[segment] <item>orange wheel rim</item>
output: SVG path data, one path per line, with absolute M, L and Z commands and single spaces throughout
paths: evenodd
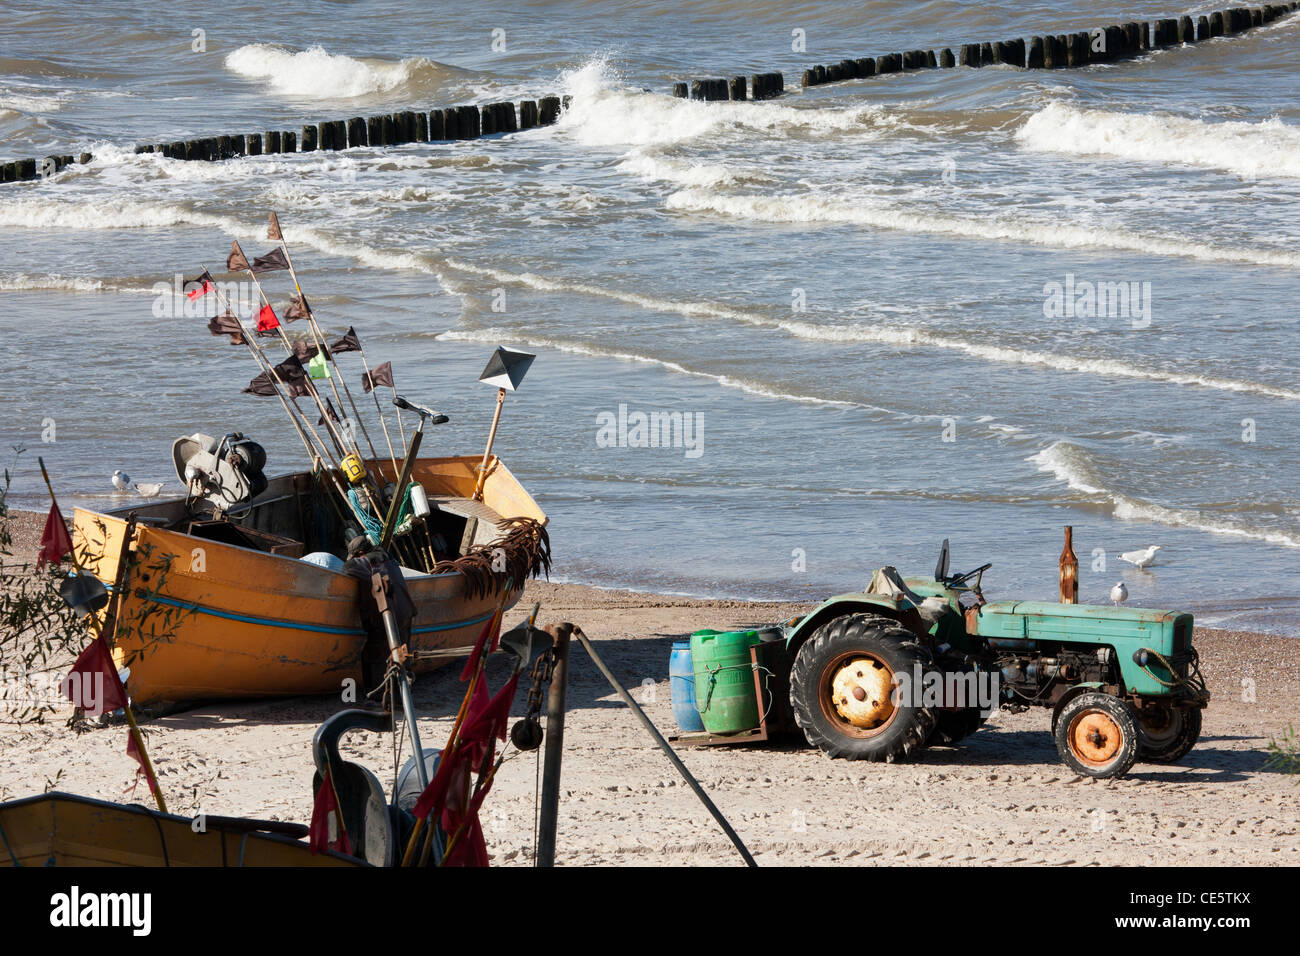
M 1071 751 L 1081 762 L 1090 766 L 1101 767 L 1113 761 L 1118 755 L 1123 745 L 1123 734 L 1118 724 L 1108 715 L 1099 711 L 1087 711 L 1075 717 L 1068 730 L 1068 738 Z

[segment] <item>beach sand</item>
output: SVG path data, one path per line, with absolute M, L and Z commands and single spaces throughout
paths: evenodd
M 809 747 L 714 747 L 682 749 L 679 753 L 762 865 L 900 864 L 1201 865 L 1295 865 L 1300 863 L 1300 778 L 1264 769 L 1267 743 L 1300 719 L 1300 639 L 1207 629 L 1195 638 L 1213 697 L 1199 745 L 1176 767 L 1140 763 L 1123 779 L 1100 782 L 1077 777 L 1060 762 L 1049 732 L 1050 710 L 1000 714 L 956 748 L 930 748 L 909 762 L 890 765 L 831 760 Z M 731 865 L 740 861 L 722 832 L 576 643 L 572 644 L 557 850 L 559 865 Z M 148 722 L 148 743 L 172 812 L 222 814 L 307 822 L 312 812 L 310 740 L 318 724 L 346 704 L 322 697 L 210 704 Z M 807 606 L 699 600 L 535 582 L 506 622 L 511 626 L 540 600 L 540 622 L 576 621 L 665 735 L 674 732 L 667 675 L 670 646 L 696 629 L 781 620 L 807 610 Z M 148 802 L 145 785 L 128 795 L 135 764 L 125 755 L 126 727 L 96 728 L 79 736 L 64 727 L 67 708 L 43 725 L 0 725 L 0 798 L 11 799 L 53 788 L 121 802 Z M 531 860 L 538 761 L 532 753 L 507 759 L 483 811 L 485 834 L 494 865 L 527 865 Z M 442 745 L 463 691 L 457 665 L 417 680 L 414 692 L 424 746 Z M 356 732 L 342 749 L 392 788 L 392 736 Z M 34 553 L 44 516 L 19 516 L 16 554 Z M 488 665 L 490 687 L 500 687 L 509 665 L 499 654 Z M 526 683 L 516 699 L 515 716 L 525 709 Z

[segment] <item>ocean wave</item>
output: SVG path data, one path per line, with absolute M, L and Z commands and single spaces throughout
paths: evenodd
M 670 182 L 682 186 L 702 188 L 714 188 L 749 183 L 754 184 L 775 182 L 774 178 L 761 172 L 750 170 L 736 170 L 722 164 L 682 160 L 643 151 L 634 151 L 615 167 L 620 171 L 646 179 Z
M 894 415 L 893 410 L 858 402 L 784 392 L 756 382 L 731 376 L 694 370 L 672 361 L 634 353 L 621 352 L 581 343 L 547 337 L 525 336 L 515 330 L 496 328 L 466 330 L 454 329 L 438 334 L 440 340 L 494 344 L 505 342 L 535 348 L 549 349 L 572 354 L 653 365 L 675 373 L 712 381 L 723 387 L 736 389 L 755 396 L 807 405 L 861 409 Z
M 1164 114 L 1130 113 L 1093 109 L 1079 109 L 1060 102 L 1052 103 L 1030 116 L 1014 136 L 1023 147 L 1033 151 L 1109 157 L 1170 165 L 1191 165 L 1225 170 L 1250 179 L 1270 176 L 1300 178 L 1300 129 L 1286 124 L 1276 117 L 1260 122 L 1209 122 Z
M 19 114 L 47 113 L 56 111 L 62 108 L 64 100 L 59 95 L 24 94 L 7 91 L 0 93 L 0 112 L 7 112 Z
M 1300 253 L 1264 247 L 1210 245 L 1175 236 L 1147 235 L 1116 228 L 1070 225 L 1063 222 L 1036 222 L 1020 217 L 1013 220 L 974 217 L 874 203 L 857 202 L 816 195 L 724 195 L 688 187 L 671 194 L 665 202 L 668 209 L 685 212 L 709 213 L 765 223 L 858 225 L 905 232 L 945 235 L 959 238 L 1010 241 L 1070 249 L 1111 250 L 1208 261 L 1237 262 L 1300 268 Z
M 607 59 L 598 58 L 560 76 L 561 84 L 573 100 L 561 116 L 558 128 L 587 146 L 661 146 L 685 142 L 725 130 L 738 130 L 819 135 L 849 132 L 874 133 L 904 125 L 880 106 L 868 105 L 850 108 L 797 108 L 770 102 L 696 101 L 624 88 Z
M 340 54 L 331 54 L 318 45 L 298 52 L 271 44 L 255 43 L 239 47 L 224 59 L 226 68 L 241 76 L 262 81 L 274 92 L 282 95 L 318 99 L 344 99 L 398 91 L 410 93 L 435 91 L 453 72 L 453 68 L 422 57 L 408 58 L 395 62 L 376 59 L 360 59 Z
M 1266 529 L 1210 518 L 1193 509 L 1172 508 L 1125 495 L 1106 488 L 1085 450 L 1067 441 L 1056 441 L 1025 460 L 1036 466 L 1039 471 L 1052 474 L 1057 480 L 1065 482 L 1069 488 L 1105 501 L 1111 506 L 1113 515 L 1120 520 L 1145 522 L 1227 536 L 1242 538 L 1290 548 L 1300 548 L 1300 537 L 1280 531 Z
M 19 273 L 0 274 L 0 291 L 58 291 L 89 292 L 112 291 L 113 289 L 100 279 L 52 274 L 34 275 Z
M 937 334 L 921 328 L 871 325 L 827 326 L 804 322 L 782 321 L 779 326 L 799 338 L 840 343 L 875 343 L 908 347 L 927 347 L 958 351 L 989 362 L 1035 365 L 1060 371 L 1137 379 L 1241 393 L 1249 393 L 1291 401 L 1300 401 L 1300 391 L 1259 383 L 1147 368 L 1112 359 L 1075 357 L 1065 354 L 1033 351 L 975 342 Z

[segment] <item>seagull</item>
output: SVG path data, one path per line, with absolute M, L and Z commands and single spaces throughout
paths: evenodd
M 114 486 L 119 492 L 125 492 L 129 490 L 130 486 L 130 478 L 126 473 L 119 469 L 114 472 L 111 479 Z
M 1111 590 L 1109 595 L 1114 605 L 1118 606 L 1126 601 L 1128 597 L 1128 591 L 1126 586 L 1122 581 L 1115 584 Z
M 1142 550 L 1132 551 L 1119 554 L 1119 558 L 1134 565 L 1140 569 L 1145 569 L 1150 565 L 1154 563 L 1156 552 L 1161 549 L 1159 545 L 1154 545 Z
M 158 495 L 165 482 L 159 482 L 155 483 L 137 483 L 133 486 L 142 498 L 150 499 Z

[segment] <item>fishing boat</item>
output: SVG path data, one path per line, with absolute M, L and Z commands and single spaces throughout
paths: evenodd
M 255 465 L 246 439 L 229 435 L 201 495 L 161 499 L 100 513 L 77 508 L 72 539 L 82 567 L 121 597 L 111 605 L 114 662 L 129 672 L 127 687 L 132 699 L 141 704 L 209 699 L 336 693 L 362 678 L 361 665 L 368 634 L 362 614 L 370 583 L 346 573 L 343 558 L 351 515 L 339 508 L 333 473 L 323 468 L 264 480 L 226 465 L 236 447 Z M 408 478 L 427 498 L 429 516 L 394 546 L 394 556 L 428 553 L 427 571 L 401 565 L 400 572 L 415 612 L 410 629 L 408 665 L 418 674 L 468 652 L 488 621 L 517 602 L 527 578 L 550 563 L 544 513 L 501 461 L 492 455 L 485 470 L 479 456 L 415 459 Z M 212 460 L 202 436 L 189 436 L 174 445 L 178 475 Z M 390 460 L 367 460 L 365 470 L 383 486 L 398 479 Z M 240 496 L 264 484 L 263 489 L 243 502 Z
M 143 867 L 368 867 L 367 861 L 331 850 L 314 852 L 301 838 L 309 833 L 306 825 L 205 815 L 198 830 L 191 818 L 57 791 L 0 803 L 0 866 Z

